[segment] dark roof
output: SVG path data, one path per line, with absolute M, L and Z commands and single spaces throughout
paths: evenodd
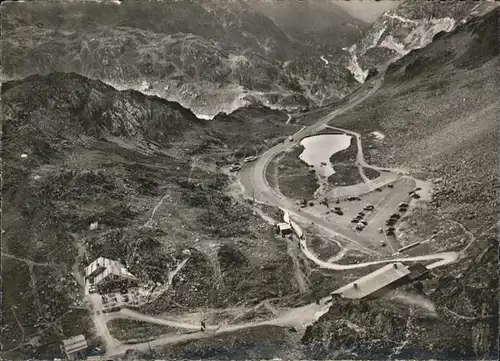
M 422 264 L 420 263 L 416 263 L 408 267 L 409 271 L 410 269 L 410 274 L 407 276 L 411 279 L 415 279 L 420 277 L 430 272 L 430 270 Z

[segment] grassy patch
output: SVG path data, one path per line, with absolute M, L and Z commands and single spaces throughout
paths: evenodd
M 364 168 L 364 173 L 369 180 L 372 180 L 377 178 L 380 176 L 380 172 L 372 168 Z
M 348 164 L 355 164 L 357 156 L 357 146 L 356 137 L 352 136 L 351 138 L 349 147 L 334 154 L 330 157 L 330 161 L 334 167 L 339 163 Z M 344 133 L 337 133 L 340 134 L 346 134 Z
M 141 321 L 124 319 L 113 319 L 108 322 L 108 325 L 111 335 L 115 338 L 120 341 L 134 340 L 134 343 L 145 342 L 150 338 L 170 333 L 177 333 L 180 331 L 173 327 L 162 325 L 151 324 L 151 323 Z
M 286 196 L 290 198 L 301 199 L 310 199 L 318 187 L 316 175 L 310 171 L 311 168 L 304 162 L 299 157 L 304 148 L 301 146 L 297 146 L 283 156 L 279 162 L 278 171 L 279 183 L 281 192 Z
M 334 167 L 335 173 L 328 177 L 328 182 L 336 186 L 345 186 L 357 184 L 363 182 L 357 166 L 353 165 L 340 164 L 336 164 Z
M 327 260 L 335 255 L 340 251 L 340 247 L 334 243 L 328 242 L 316 236 L 311 239 L 310 246 L 313 252 L 322 260 Z
M 217 359 L 221 360 L 252 359 L 256 358 L 263 359 L 270 359 L 279 355 L 286 349 L 292 346 L 287 341 L 290 336 L 288 329 L 275 326 L 261 326 L 218 335 L 210 338 L 184 342 L 174 345 L 156 349 L 151 352 L 131 353 L 129 359 L 156 358 L 181 359 Z
M 282 297 L 296 292 L 293 285 L 290 281 L 293 277 L 294 273 L 294 268 L 292 260 L 286 256 L 286 245 L 282 244 L 283 257 L 279 257 L 279 260 L 262 263 L 259 265 L 255 265 L 241 252 L 229 246 L 224 246 L 219 250 L 218 255 L 223 280 L 228 292 L 227 296 L 229 303 L 234 303 L 246 300 L 251 300 L 255 303 L 266 298 Z

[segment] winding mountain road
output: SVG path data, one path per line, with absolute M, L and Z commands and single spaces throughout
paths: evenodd
M 336 117 L 350 110 L 375 93 L 383 83 L 383 76 L 375 79 L 372 87 L 365 94 L 355 94 L 347 105 L 330 113 L 311 126 L 304 127 L 288 140 L 273 147 L 260 156 L 258 160 L 242 169 L 239 175 L 239 180 L 245 197 L 281 208 L 284 212 L 294 217 L 297 221 L 307 224 L 313 224 L 332 234 L 342 236 L 354 247 L 368 254 L 381 255 L 381 253 L 367 247 L 372 241 L 348 229 L 334 227 L 323 218 L 307 212 L 298 212 L 296 206 L 293 201 L 275 191 L 268 183 L 266 177 L 266 170 L 271 161 L 282 152 L 287 152 L 298 144 L 305 137 L 311 135 L 324 128 L 328 127 L 348 133 L 356 137 L 358 148 L 357 160 L 360 167 L 366 167 L 390 172 L 395 170 L 371 166 L 365 162 L 363 154 L 360 134 L 352 131 L 326 125 Z M 459 255 L 457 252 L 446 252 L 430 255 L 407 258 L 398 258 L 348 265 L 343 265 L 325 262 L 320 260 L 308 250 L 305 239 L 301 243 L 302 253 L 320 267 L 335 270 L 344 270 L 362 268 L 372 265 L 400 261 L 412 261 L 439 260 L 427 268 L 433 268 L 448 264 L 457 260 Z M 380 182 L 367 181 L 363 186 L 369 189 L 357 188 L 358 191 L 364 190 L 369 191 L 380 186 Z M 396 170 L 401 175 L 405 174 L 405 170 Z
M 359 104 L 378 90 L 382 83 L 383 77 L 374 80 L 373 86 L 366 93 L 354 95 L 351 102 L 344 107 L 334 111 L 311 126 L 304 127 L 288 140 L 275 146 L 264 153 L 256 162 L 248 163 L 242 170 L 238 181 L 242 188 L 245 198 L 279 207 L 286 213 L 298 220 L 307 224 L 312 223 L 331 234 L 343 236 L 354 248 L 373 255 L 382 255 L 365 245 L 372 241 L 348 230 L 337 228 L 322 218 L 306 212 L 297 212 L 297 206 L 283 195 L 272 188 L 266 180 L 266 170 L 269 164 L 277 155 L 290 149 L 297 145 L 302 138 L 315 133 L 326 126 L 328 122 Z M 114 318 L 129 318 L 189 330 L 186 334 L 170 334 L 159 337 L 151 341 L 132 345 L 116 344 L 105 327 L 99 332 L 104 336 L 108 336 L 107 340 L 110 347 L 107 352 L 108 356 L 123 354 L 129 349 L 146 350 L 152 347 L 181 342 L 189 340 L 207 338 L 217 334 L 237 331 L 243 329 L 267 325 L 302 328 L 313 323 L 322 315 L 327 312 L 330 306 L 328 302 L 333 297 L 329 296 L 316 302 L 300 307 L 284 310 L 271 319 L 263 321 L 249 322 L 238 324 L 206 325 L 205 331 L 201 331 L 199 325 L 175 321 L 153 316 L 144 315 L 131 310 L 123 310 L 118 313 L 106 315 L 107 320 Z M 342 257 L 332 257 L 329 262 L 321 261 L 309 250 L 305 239 L 300 239 L 299 243 L 303 254 L 321 268 L 335 270 L 345 270 L 362 268 L 373 265 L 401 261 L 418 261 L 437 260 L 426 268 L 430 269 L 442 266 L 456 261 L 460 255 L 456 252 L 445 252 L 429 255 L 404 258 L 397 258 L 353 264 L 338 264 L 333 262 L 337 261 Z M 357 159 L 359 166 L 380 169 L 366 164 L 363 155 L 360 134 L 340 128 L 335 128 L 356 136 L 358 144 L 358 154 Z M 378 187 L 377 183 L 364 178 L 365 182 L 364 186 L 373 187 Z M 356 190 L 365 190 L 366 188 Z

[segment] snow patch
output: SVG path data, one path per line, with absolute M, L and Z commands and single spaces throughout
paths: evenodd
M 144 92 L 148 91 L 152 89 L 152 85 L 150 84 L 145 80 L 144 79 L 139 87 L 139 91 L 144 93 Z
M 400 43 L 396 42 L 392 35 L 388 35 L 388 36 L 384 38 L 384 39 L 379 46 L 382 47 L 390 49 L 395 51 L 402 56 L 406 55 L 407 51 L 405 49 L 405 45 Z
M 374 35 L 373 40 L 369 46 L 363 50 L 363 54 L 368 50 L 374 47 L 376 47 L 380 40 L 382 35 L 385 31 L 387 29 L 386 22 L 384 22 L 382 28 Z
M 419 22 L 414 20 L 405 18 L 400 16 L 396 14 L 393 14 L 389 12 L 388 12 L 383 15 L 385 17 L 386 17 L 406 23 L 415 24 L 417 25 Z
M 376 131 L 374 131 L 370 133 L 375 136 L 377 140 L 381 140 L 385 138 L 385 135 L 380 132 Z
M 360 83 L 364 83 L 368 75 L 368 70 L 363 70 L 359 64 L 358 61 L 357 56 L 355 53 L 351 53 L 350 61 L 348 66 L 347 67 L 347 68 L 353 75 L 356 80 Z
M 204 115 L 206 114 L 201 114 L 193 113 L 195 114 L 197 118 L 206 120 L 210 120 L 214 118 L 214 116 Z
M 436 19 L 432 19 L 429 21 L 424 23 L 413 30 L 403 41 L 404 43 L 408 44 L 407 47 L 408 51 L 415 49 L 419 49 L 424 47 L 428 45 L 436 34 L 442 31 L 448 32 L 454 29 L 456 23 L 454 19 L 447 17 L 446 18 Z
M 322 54 L 320 57 L 321 60 L 325 62 L 326 66 L 327 64 L 328 66 L 329 62 L 327 59 L 326 60 Z

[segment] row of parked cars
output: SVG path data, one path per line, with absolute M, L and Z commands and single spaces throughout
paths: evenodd
M 373 211 L 374 210 L 374 206 L 372 205 L 368 205 L 363 208 L 363 211 L 358 212 L 357 216 L 352 219 L 351 223 L 357 224 L 356 225 L 355 229 L 358 231 L 362 231 L 368 224 L 367 220 L 363 220 L 363 219 L 366 214 L 365 212 Z
M 386 219 L 385 225 L 387 226 L 386 233 L 387 236 L 391 236 L 394 235 L 395 231 L 395 227 L 394 226 L 397 221 L 402 217 L 399 213 L 393 213 L 387 221 Z M 408 208 L 408 203 L 400 203 L 398 207 L 399 208 L 399 212 L 402 213 L 406 212 Z M 382 233 L 382 229 L 378 230 Z

